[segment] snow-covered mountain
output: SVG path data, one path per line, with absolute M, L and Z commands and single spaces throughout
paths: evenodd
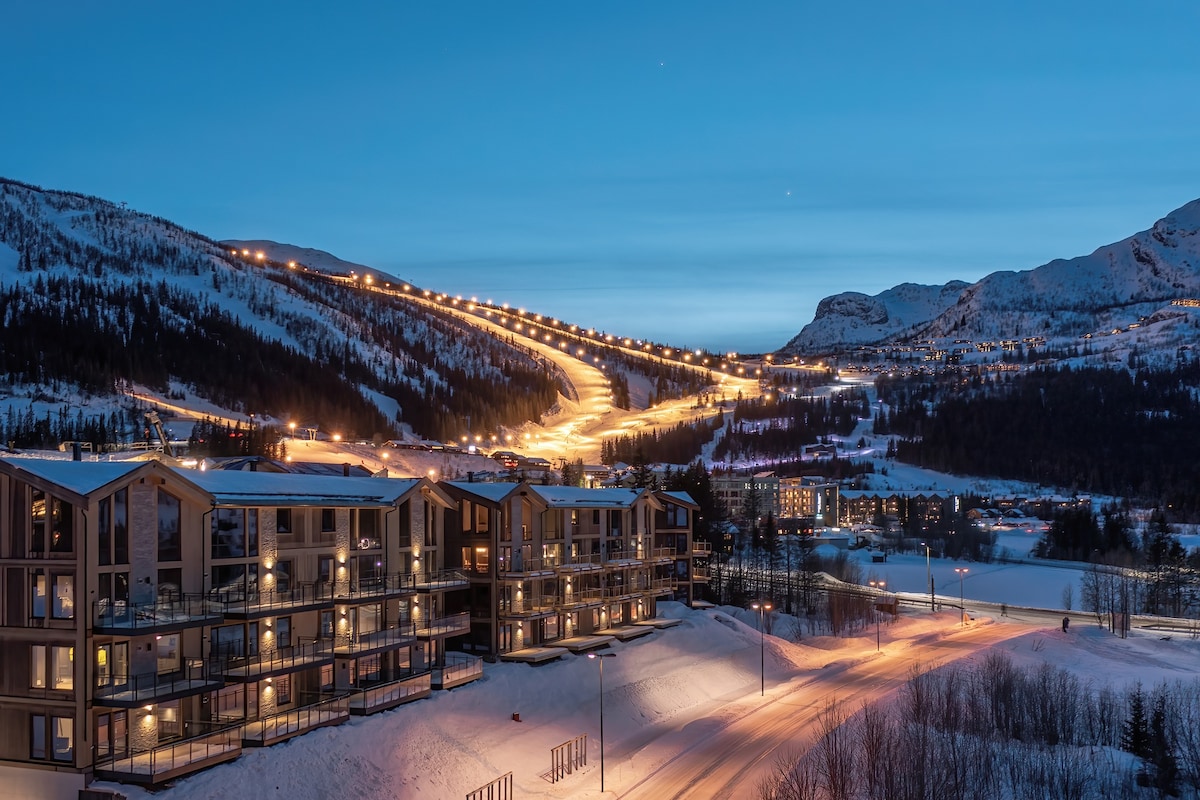
M 971 340 L 1027 337 L 1074 338 L 1123 328 L 1170 314 L 1171 301 L 1200 298 L 1200 199 L 1175 210 L 1143 232 L 1070 260 L 1058 259 L 1028 271 L 998 271 L 971 285 L 955 281 L 940 287 L 903 284 L 871 297 L 849 291 L 821 301 L 814 319 L 780 350 L 805 355 L 830 353 L 862 345 L 917 339 L 956 338 Z
M 160 397 L 190 401 L 197 398 L 256 420 L 295 421 L 359 437 L 392 437 L 405 425 L 432 439 L 458 435 L 465 416 L 482 430 L 536 419 L 558 399 L 556 377 L 524 352 L 421 307 L 343 285 L 303 261 L 308 252 L 295 247 L 295 268 L 272 257 L 249 256 L 164 220 L 97 198 L 0 180 L 0 441 L 80 439 L 109 444 L 141 433 L 140 414 L 121 419 L 114 411 L 131 404 L 132 387 L 147 387 Z
M 369 266 L 347 261 L 323 250 L 276 242 L 269 240 L 221 240 L 220 245 L 242 252 L 245 257 L 254 257 L 261 252 L 267 260 L 283 263 L 292 262 L 302 264 L 310 269 L 332 275 L 372 274 L 381 280 L 402 283 L 401 279 Z

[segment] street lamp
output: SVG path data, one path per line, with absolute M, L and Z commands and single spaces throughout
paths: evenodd
M 926 542 L 920 542 L 926 548 L 927 564 L 927 583 L 929 587 L 931 606 L 931 611 L 935 611 L 934 586 L 931 574 L 930 563 L 930 545 Z
M 953 569 L 960 576 L 960 613 L 962 617 L 961 624 L 965 628 L 965 605 L 963 585 L 966 573 L 969 571 L 968 568 L 961 567 Z
M 774 608 L 769 602 L 756 602 L 751 605 L 752 609 L 758 612 L 760 623 L 760 669 L 761 677 L 760 696 L 765 696 L 765 614 Z
M 877 633 L 877 653 L 881 652 L 880 639 L 880 628 L 879 611 L 877 606 L 878 594 L 875 599 L 875 608 L 874 608 Z M 868 584 L 880 594 L 885 586 L 885 581 L 881 580 L 870 580 Z
M 604 690 L 603 687 L 603 658 L 617 657 L 615 653 L 588 653 L 588 659 L 598 659 L 599 669 L 600 708 L 600 790 L 603 795 L 604 791 L 604 726 L 603 703 Z

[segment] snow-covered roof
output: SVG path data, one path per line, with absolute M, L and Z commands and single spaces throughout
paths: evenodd
M 452 481 L 445 484 L 462 492 L 472 494 L 489 501 L 497 503 L 501 502 L 522 484 L 514 483 L 492 483 Z
M 323 506 L 392 505 L 416 486 L 422 480 L 417 478 L 378 478 L 234 471 L 197 471 L 182 473 L 186 478 L 211 495 L 219 505 L 304 506 Z
M 140 461 L 99 462 L 30 458 L 5 458 L 0 461 L 8 470 L 19 477 L 21 472 L 34 476 L 43 482 L 55 485 L 82 497 L 88 495 L 109 484 L 120 480 L 141 469 L 145 469 L 154 462 Z
M 611 488 L 592 489 L 569 486 L 530 486 L 550 507 L 597 507 L 604 506 L 630 508 L 637 501 L 644 491 L 637 489 Z
M 662 491 L 660 494 L 671 499 L 693 507 L 700 507 L 692 498 L 688 492 L 682 491 Z

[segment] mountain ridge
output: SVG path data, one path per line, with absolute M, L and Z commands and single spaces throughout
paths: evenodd
M 779 350 L 783 353 L 810 355 L 833 353 L 859 346 L 924 339 L 955 337 L 971 339 L 1013 336 L 1079 337 L 1148 317 L 1173 301 L 1200 296 L 1200 202 L 1198 198 L 1170 212 L 1145 230 L 1076 258 L 1055 259 L 1031 270 L 993 272 L 973 284 L 960 281 L 912 290 L 913 284 L 902 284 L 873 296 L 848 291 L 822 299 L 812 320 Z M 916 294 L 926 301 L 923 310 L 917 303 L 904 303 L 905 296 Z

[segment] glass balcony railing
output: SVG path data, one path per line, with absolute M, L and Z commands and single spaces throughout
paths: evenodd
M 356 715 L 365 715 L 388 709 L 406 702 L 428 696 L 432 689 L 430 672 L 426 671 L 419 674 L 406 677 L 370 687 L 354 690 L 349 699 L 349 712 Z
M 238 758 L 242 752 L 242 737 L 240 724 L 220 726 L 215 730 L 175 741 L 142 751 L 126 753 L 118 756 L 98 757 L 94 765 L 95 775 L 100 778 L 132 783 L 157 784 L 187 775 L 213 765 Z
M 469 632 L 470 628 L 470 617 L 469 612 L 463 612 L 453 615 L 416 622 L 416 634 L 419 638 L 426 639 L 456 635 Z
M 97 632 L 133 632 L 148 633 L 159 629 L 218 624 L 223 621 L 223 606 L 212 599 L 201 595 L 180 595 L 145 603 L 129 603 L 125 601 L 100 600 L 93 603 L 92 626 Z
M 164 700 L 204 693 L 224 685 L 219 660 L 190 658 L 184 660 L 182 668 L 168 673 L 149 673 L 134 675 L 113 673 L 97 676 L 93 695 L 96 704 L 112 707 L 130 707 L 151 704 Z
M 349 719 L 349 696 L 338 696 L 299 708 L 274 714 L 254 721 L 244 723 L 242 730 L 243 744 L 250 746 L 266 746 L 301 734 L 320 727 L 340 724 Z
M 273 590 L 267 591 L 249 590 L 243 587 L 214 589 L 209 596 L 220 605 L 226 615 L 259 613 L 266 614 L 309 607 L 332 606 L 334 599 L 332 582 L 300 584 L 285 590 Z
M 357 634 L 349 637 L 347 641 L 339 640 L 334 650 L 337 655 L 353 655 L 370 651 L 402 646 L 416 641 L 415 626 L 411 623 L 400 623 L 388 628 L 368 633 Z

